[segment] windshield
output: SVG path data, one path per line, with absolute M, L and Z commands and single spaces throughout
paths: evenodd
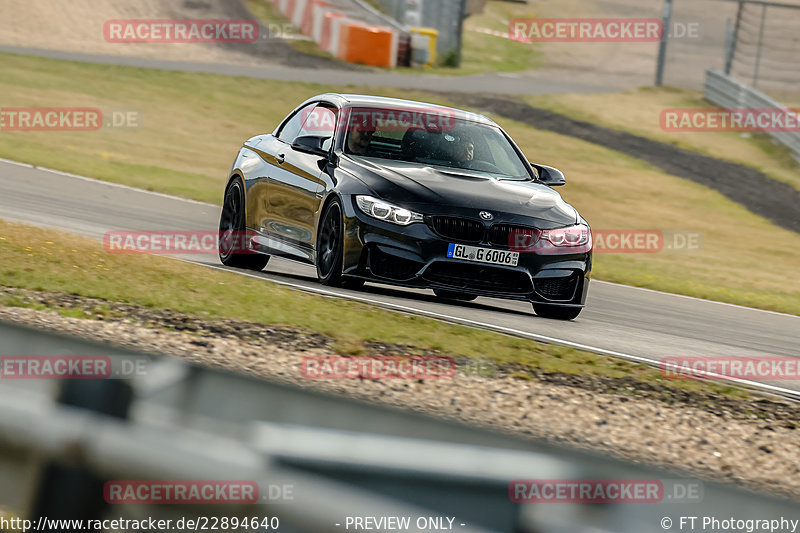
M 508 139 L 498 127 L 458 118 L 441 112 L 421 112 L 413 110 L 404 111 L 357 108 L 351 111 L 344 144 L 346 154 L 444 167 L 459 170 L 468 170 L 516 179 L 530 179 L 530 175 L 524 163 Z

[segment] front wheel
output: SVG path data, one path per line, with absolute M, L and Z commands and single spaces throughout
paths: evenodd
M 342 209 L 338 199 L 334 199 L 327 206 L 322 217 L 318 231 L 316 257 L 316 268 L 319 281 L 322 285 L 358 290 L 364 285 L 364 281 L 356 278 L 348 278 L 343 275 L 343 247 L 344 237 Z
M 246 239 L 244 196 L 242 181 L 237 177 L 231 182 L 226 190 L 219 228 L 219 240 L 218 244 L 220 260 L 225 266 L 260 271 L 264 269 L 269 261 L 270 257 L 250 250 L 243 250 Z
M 580 315 L 582 308 L 578 307 L 567 307 L 545 304 L 532 303 L 532 305 L 535 312 L 539 317 L 560 320 L 572 320 L 576 318 Z

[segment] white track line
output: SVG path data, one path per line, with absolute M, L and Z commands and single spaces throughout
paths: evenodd
M 496 332 L 546 343 L 559 345 L 610 356 L 661 368 L 660 360 L 615 351 L 562 339 L 492 324 L 416 308 L 355 295 L 349 295 L 311 286 L 280 280 L 221 266 L 176 258 L 180 261 L 204 267 L 240 275 L 324 296 L 350 300 L 373 305 L 391 310 L 435 319 L 450 323 Z M 697 374 L 705 376 L 712 380 L 754 389 L 792 399 L 800 400 L 800 391 L 749 380 L 740 379 L 705 371 L 697 371 Z

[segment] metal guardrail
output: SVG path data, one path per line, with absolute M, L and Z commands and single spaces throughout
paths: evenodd
M 793 112 L 765 94 L 727 75 L 717 69 L 711 68 L 706 71 L 704 91 L 704 99 L 727 109 L 775 109 L 789 114 Z M 800 131 L 777 131 L 773 132 L 767 131 L 766 134 L 789 149 L 793 157 L 800 162 Z
M 90 395 L 100 381 L 0 380 L 0 505 L 12 506 L 28 517 L 60 518 L 238 516 L 279 516 L 282 532 L 343 532 L 346 516 L 455 517 L 454 531 L 481 533 L 655 533 L 664 530 L 662 518 L 681 516 L 734 516 L 741 519 L 796 517 L 798 504 L 749 493 L 732 486 L 688 480 L 652 468 L 422 415 L 191 365 L 168 357 L 148 356 L 0 323 L 0 355 L 106 355 L 110 357 L 147 357 L 147 371 L 127 382 L 134 392 L 127 418 L 63 404 L 65 387 L 102 410 L 107 403 Z M 103 505 L 101 493 L 76 489 L 70 483 L 87 479 L 85 486 L 102 488 L 104 479 L 192 480 L 253 480 L 261 487 L 292 486 L 292 499 L 268 500 L 248 506 Z M 573 479 L 662 480 L 666 488 L 697 484 L 703 489 L 700 499 L 651 503 L 513 503 L 509 498 L 509 482 L 524 479 Z M 52 516 L 41 510 L 61 509 L 66 516 Z M 79 508 L 90 509 L 93 515 L 73 516 Z M 53 401 L 61 384 L 60 403 Z

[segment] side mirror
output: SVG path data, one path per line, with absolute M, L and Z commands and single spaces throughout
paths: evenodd
M 324 143 L 329 139 L 329 137 L 315 136 L 302 136 L 295 139 L 292 145 L 292 149 L 296 151 L 322 157 L 328 157 L 328 150 L 323 148 Z
M 534 163 L 529 164 L 538 171 L 540 180 L 545 185 L 552 187 L 562 186 L 566 184 L 566 180 L 564 174 L 559 170 L 553 167 L 543 165 L 539 165 Z

